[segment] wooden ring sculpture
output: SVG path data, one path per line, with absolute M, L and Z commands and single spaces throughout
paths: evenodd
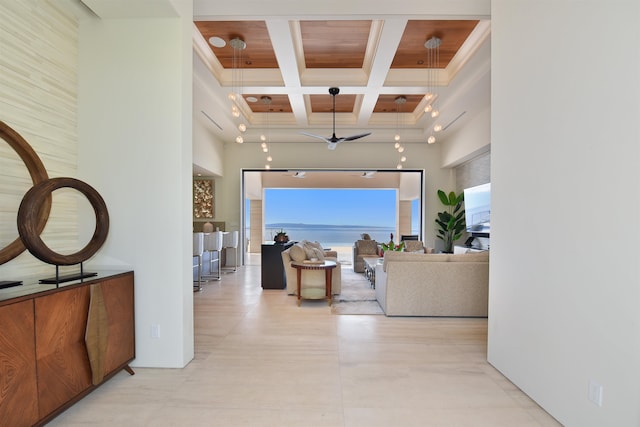
M 108 212 L 104 200 L 94 188 L 82 181 L 73 178 L 61 177 L 46 180 L 35 185 L 25 194 L 18 211 L 18 231 L 26 247 L 35 257 L 49 264 L 62 265 L 71 265 L 80 263 L 93 256 L 104 243 L 108 234 L 109 222 Z M 38 218 L 35 213 L 40 211 L 42 202 L 55 190 L 64 187 L 69 187 L 75 189 L 84 194 L 92 206 L 96 215 L 96 226 L 93 236 L 87 245 L 78 252 L 67 255 L 56 253 L 46 246 L 37 230 Z
M 46 170 L 41 160 L 29 144 L 15 131 L 0 120 L 0 138 L 4 139 L 13 149 L 22 160 L 27 168 L 34 186 L 48 179 Z M 33 230 L 34 234 L 38 235 L 43 231 L 48 219 L 51 208 L 52 198 L 49 193 L 45 199 L 41 201 L 39 209 L 34 219 Z M 26 248 L 19 236 L 15 240 L 5 247 L 0 249 L 0 265 L 9 261 L 21 254 Z

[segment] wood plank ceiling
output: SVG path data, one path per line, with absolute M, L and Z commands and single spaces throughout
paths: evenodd
M 258 20 L 240 21 L 195 21 L 196 28 L 205 42 L 217 37 L 225 44 L 219 48 L 207 42 L 209 66 L 222 87 L 233 86 L 232 80 L 240 70 L 244 108 L 251 124 L 259 126 L 264 123 L 264 112 L 275 113 L 269 122 L 292 127 L 327 127 L 333 108 L 333 100 L 327 91 L 330 86 L 342 87 L 335 100 L 339 123 L 344 126 L 367 128 L 378 125 L 392 126 L 397 123 L 399 114 L 404 125 L 420 127 L 422 131 L 430 125 L 430 118 L 424 118 L 425 96 L 428 90 L 428 78 L 435 75 L 441 86 L 446 86 L 451 78 L 467 60 L 460 55 L 470 55 L 488 32 L 488 25 L 479 25 L 479 20 L 408 20 L 393 54 L 384 53 L 390 60 L 381 65 L 383 56 L 379 50 L 384 22 L 375 20 L 305 20 L 288 22 L 289 28 L 283 31 L 290 38 L 283 43 L 281 35 L 277 42 L 267 22 Z M 432 36 L 439 37 L 442 41 L 440 48 L 437 75 L 427 68 L 427 50 L 424 42 Z M 229 42 L 236 37 L 246 42 L 246 48 L 235 53 Z M 383 84 L 372 84 L 373 76 L 383 74 Z M 396 103 L 397 97 L 405 97 L 406 103 Z M 263 97 L 270 97 L 270 103 L 261 101 Z

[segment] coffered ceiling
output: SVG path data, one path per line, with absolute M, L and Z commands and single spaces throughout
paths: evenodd
M 212 80 L 216 99 L 209 111 L 201 111 L 216 126 L 226 142 L 233 142 L 240 132 L 235 128 L 242 118 L 249 128 L 243 135 L 245 143 L 260 143 L 259 135 L 268 127 L 272 142 L 321 143 L 323 141 L 300 134 L 304 132 L 330 137 L 333 123 L 331 87 L 340 87 L 340 92 L 336 97 L 336 133 L 339 137 L 368 132 L 372 135 L 348 143 L 391 142 L 397 132 L 405 143 L 425 143 L 436 122 L 444 128 L 438 139 L 442 138 L 459 123 L 489 103 L 489 55 L 490 22 L 485 19 L 414 19 L 410 16 L 399 18 L 336 16 L 320 19 L 314 16 L 286 17 L 255 17 L 234 19 L 195 15 L 194 20 L 194 48 L 200 60 L 195 69 Z M 428 68 L 426 41 L 433 36 L 441 39 L 437 68 Z M 432 89 L 430 83 L 435 81 L 441 116 L 435 120 L 424 110 L 429 102 L 425 96 Z M 241 119 L 231 116 L 231 103 L 226 96 L 238 85 L 242 96 L 239 100 Z M 246 48 L 233 51 L 231 39 L 240 39 L 246 43 Z

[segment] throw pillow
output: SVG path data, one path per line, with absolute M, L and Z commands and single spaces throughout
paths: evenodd
M 317 258 L 319 260 L 324 260 L 324 253 L 322 249 L 318 249 L 313 242 L 306 242 L 303 246 L 304 251 L 307 259 Z
M 320 250 L 323 251 L 323 249 L 321 245 L 318 241 L 313 241 L 315 242 L 308 242 L 308 243 L 310 246 Z
M 303 247 L 298 244 L 294 244 L 289 250 L 289 254 L 291 259 L 296 262 L 300 262 L 305 260 L 306 258 L 306 253 Z
M 324 261 L 324 251 L 320 249 L 316 248 L 313 248 L 314 256 L 314 258 L 316 258 L 320 261 Z

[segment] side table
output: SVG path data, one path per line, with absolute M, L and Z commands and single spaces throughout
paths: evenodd
M 328 304 L 331 305 L 332 301 L 332 271 L 337 265 L 335 261 L 325 261 L 316 263 L 294 262 L 291 265 L 296 268 L 297 278 L 297 303 L 299 307 L 301 303 L 301 278 L 302 270 L 325 270 L 325 296 L 328 300 Z
M 369 281 L 372 287 L 375 289 L 375 273 L 376 265 L 382 262 L 383 258 L 377 257 L 364 257 L 363 259 L 365 266 L 365 276 Z

